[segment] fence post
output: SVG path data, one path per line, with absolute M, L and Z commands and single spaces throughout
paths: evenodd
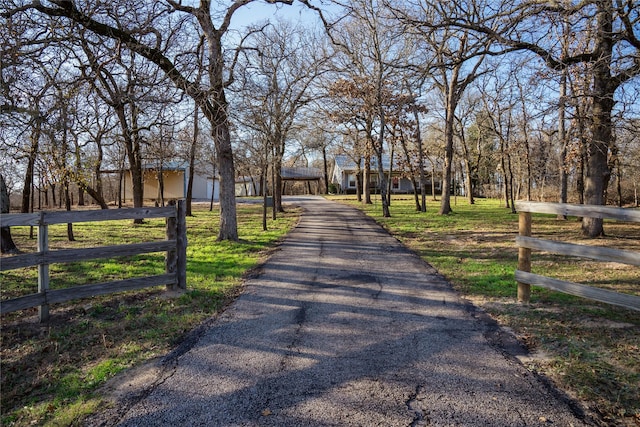
M 176 212 L 176 250 L 177 254 L 176 265 L 176 271 L 177 285 L 178 289 L 186 290 L 186 268 L 187 260 L 186 256 L 187 240 L 186 213 L 186 202 L 183 198 L 177 201 Z
M 531 249 L 529 248 L 519 247 L 518 254 L 518 270 L 526 272 L 531 272 Z M 531 227 L 532 217 L 531 212 L 526 212 L 520 211 L 519 216 L 519 235 L 529 237 L 531 236 Z M 529 303 L 530 299 L 530 284 L 527 283 L 517 282 L 517 300 L 521 303 Z
M 37 248 L 38 252 L 44 255 L 48 252 L 48 227 L 45 223 L 44 217 L 45 213 L 41 211 L 38 229 L 38 235 Z M 46 293 L 48 292 L 50 279 L 49 274 L 49 265 L 42 262 L 38 263 L 38 293 L 45 295 L 45 302 L 46 300 Z M 47 322 L 49 319 L 49 306 L 46 302 L 38 307 L 39 319 L 40 322 Z
M 177 268 L 177 244 L 176 247 L 166 252 L 165 259 L 165 270 L 167 274 L 176 274 Z M 166 222 L 166 240 L 177 240 L 177 224 L 178 220 L 177 215 L 177 208 L 176 211 L 176 216 L 167 217 Z M 176 290 L 177 280 L 176 283 L 166 285 L 166 290 L 169 291 Z M 168 203 L 169 206 L 174 206 L 176 201 L 171 199 Z

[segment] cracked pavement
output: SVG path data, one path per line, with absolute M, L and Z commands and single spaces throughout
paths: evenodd
M 192 334 L 188 342 L 161 361 L 125 378 L 117 384 L 118 397 L 112 409 L 93 419 L 91 425 L 150 426 L 539 426 L 543 425 L 572 426 L 589 425 L 576 404 L 569 401 L 518 362 L 513 353 L 520 350 L 514 339 L 501 332 L 455 293 L 445 279 L 359 211 L 316 197 L 285 198 L 305 208 L 300 222 L 254 278 L 247 281 L 245 291 L 227 310 Z

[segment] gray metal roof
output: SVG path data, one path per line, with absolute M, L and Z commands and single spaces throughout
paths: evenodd
M 319 179 L 323 177 L 323 174 L 321 170 L 317 168 L 305 167 L 282 167 L 281 171 L 281 175 L 283 179 L 296 180 L 306 180 Z

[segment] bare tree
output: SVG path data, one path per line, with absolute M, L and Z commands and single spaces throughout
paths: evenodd
M 588 0 L 576 3 L 563 1 L 551 2 L 504 0 L 497 5 L 488 7 L 481 1 L 457 3 L 441 26 L 485 35 L 501 45 L 508 51 L 530 51 L 537 55 L 550 69 L 560 70 L 582 64 L 587 66 L 591 79 L 588 94 L 592 104 L 592 118 L 589 125 L 590 133 L 587 148 L 587 164 L 585 178 L 585 203 L 599 205 L 605 204 L 605 193 L 611 175 L 608 159 L 613 140 L 612 112 L 616 103 L 616 91 L 624 84 L 640 75 L 640 39 L 636 33 L 640 19 L 636 2 L 612 0 Z M 582 231 L 591 238 L 604 234 L 602 218 L 583 218 Z M 563 26 L 571 22 L 570 32 L 578 42 L 569 48 L 554 36 L 563 30 L 552 31 L 554 26 Z
M 274 191 L 274 209 L 279 212 L 283 212 L 282 199 L 283 186 L 281 172 L 284 157 L 291 134 L 298 123 L 301 111 L 313 101 L 317 96 L 313 90 L 313 81 L 326 70 L 327 54 L 316 35 L 286 22 L 279 22 L 253 33 L 246 42 L 252 42 L 252 48 L 245 50 L 242 79 L 239 89 L 243 91 L 242 104 L 238 110 L 243 125 L 263 135 L 260 139 L 269 141 L 273 150 L 273 169 L 275 174 Z
M 356 124 L 362 129 L 370 148 L 375 156 L 383 216 L 390 216 L 387 182 L 387 177 L 384 170 L 383 153 L 384 153 L 387 109 L 391 94 L 398 89 L 393 87 L 394 81 L 400 87 L 402 79 L 398 78 L 398 68 L 391 64 L 403 63 L 411 44 L 404 36 L 402 29 L 393 24 L 381 1 L 375 0 L 358 0 L 345 4 L 336 2 L 345 9 L 345 14 L 335 22 L 330 22 L 325 14 L 317 7 L 305 0 L 304 4 L 318 12 L 327 32 L 333 43 L 346 60 L 342 70 L 343 77 L 334 84 L 334 94 L 348 98 L 360 104 L 352 106 L 352 118 L 341 121 Z M 371 202 L 368 198 L 368 163 L 371 157 L 365 149 L 364 159 L 365 165 L 364 190 L 366 202 Z
M 487 54 L 496 54 L 490 50 L 491 44 L 488 38 L 483 36 L 479 37 L 468 29 L 451 29 L 445 23 L 458 11 L 459 3 L 427 1 L 422 3 L 410 1 L 411 2 L 386 2 L 397 19 L 405 25 L 414 35 L 416 40 L 421 40 L 423 44 L 424 62 L 417 65 L 429 75 L 441 93 L 444 106 L 444 129 L 445 149 L 442 194 L 439 214 L 447 214 L 451 212 L 450 196 L 453 183 L 452 167 L 454 162 L 454 139 L 456 110 L 463 93 L 474 80 L 484 72 L 482 65 Z
M 234 77 L 231 72 L 229 81 L 225 79 L 225 60 L 222 41 L 229 28 L 234 12 L 253 0 L 236 1 L 217 11 L 210 0 L 201 0 L 197 6 L 171 0 L 141 8 L 134 4 L 129 8 L 111 8 L 109 3 L 79 5 L 74 1 L 53 0 L 50 7 L 40 2 L 33 2 L 8 11 L 3 15 L 9 18 L 26 13 L 31 13 L 35 10 L 51 18 L 61 17 L 75 22 L 103 38 L 119 40 L 121 46 L 152 62 L 172 80 L 176 87 L 192 97 L 211 125 L 212 136 L 216 144 L 221 181 L 219 240 L 238 240 L 235 198 L 235 174 L 227 109 L 228 105 L 225 90 Z M 190 29 L 201 34 L 206 47 L 204 57 L 206 77 L 196 81 L 191 79 L 193 67 L 198 58 L 197 47 L 201 39 L 193 40 L 180 46 L 173 45 L 176 33 L 172 25 L 185 26 L 187 21 L 191 25 Z M 291 4 L 293 0 L 266 0 L 270 3 L 284 3 Z M 171 12 L 178 12 L 184 19 L 172 19 Z M 166 54 L 168 47 L 175 49 L 170 56 Z M 117 16 L 120 10 L 126 10 L 126 15 Z M 215 20 L 220 17 L 221 21 L 217 26 Z M 131 20 L 131 14 L 137 15 Z

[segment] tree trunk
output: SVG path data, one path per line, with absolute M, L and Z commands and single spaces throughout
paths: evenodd
M 511 159 L 511 157 L 507 149 L 507 171 L 506 175 L 508 176 L 508 194 L 510 202 L 511 213 L 516 213 L 515 203 L 514 198 L 514 184 L 513 186 L 514 177 Z
M 445 152 L 441 204 L 439 212 L 440 215 L 445 215 L 452 212 L 450 201 L 450 193 L 452 182 L 452 172 L 454 148 L 454 131 L 455 111 L 457 107 L 458 99 L 457 93 L 459 84 L 458 80 L 460 69 L 462 65 L 459 64 L 453 67 L 448 86 L 445 86 L 446 109 L 445 114 L 445 129 L 444 133 L 445 141 Z
M 220 209 L 220 224 L 218 240 L 225 240 L 238 241 L 235 189 L 235 174 L 233 154 L 229 129 L 226 111 L 226 101 L 222 93 L 220 102 L 223 102 L 223 106 L 218 107 L 218 115 L 223 118 L 216 120 L 212 118 L 211 123 L 213 127 L 213 137 L 216 142 L 216 150 L 218 158 L 218 167 L 220 175 L 220 195 L 219 199 Z
M 370 180 L 371 174 L 371 164 L 370 160 L 372 155 L 368 149 L 364 160 L 363 181 L 362 185 L 363 187 L 363 203 L 368 204 L 372 204 L 371 195 L 370 183 L 371 179 Z
M 266 184 L 268 176 L 268 148 L 267 149 L 265 155 L 265 161 L 261 175 L 261 192 L 263 197 L 263 201 L 262 218 L 263 231 L 267 231 L 267 210 L 268 206 L 267 197 Z M 264 145 L 268 147 L 268 145 L 266 144 Z
M 439 212 L 440 215 L 445 215 L 452 212 L 450 200 L 450 191 L 452 183 L 453 143 L 454 145 L 453 130 L 453 124 L 455 108 L 455 96 L 453 92 L 453 87 L 450 87 L 447 97 L 447 102 L 445 124 L 445 152 L 443 176 L 441 202 Z M 452 83 L 454 80 L 452 77 Z
M 187 188 L 186 201 L 186 216 L 193 216 L 192 211 L 192 205 L 193 187 L 195 164 L 195 156 L 198 137 L 199 131 L 199 112 L 197 106 L 196 106 L 194 114 L 193 139 L 190 147 L 189 154 L 189 172 Z M 212 187 L 212 194 L 214 190 Z
M 9 227 L 0 227 L 0 238 L 1 246 L 0 244 L 1 253 L 12 253 L 10 254 L 18 253 L 19 251 L 12 238 L 11 233 Z M 0 173 L 0 213 L 4 214 L 9 213 L 10 209 L 10 203 L 8 191 L 5 182 L 4 177 Z
M 604 205 L 606 188 L 610 175 L 610 171 L 607 159 L 612 136 L 612 126 L 611 115 L 614 104 L 613 94 L 616 88 L 612 81 L 610 67 L 613 48 L 612 31 L 612 9 L 605 5 L 598 7 L 597 19 L 598 35 L 598 43 L 602 53 L 598 61 L 594 63 L 593 68 L 592 109 L 592 140 L 588 147 L 587 172 L 585 179 L 585 203 L 591 205 Z M 596 218 L 584 217 L 582 221 L 582 230 L 585 235 L 592 238 L 604 235 L 603 218 Z
M 277 212 L 281 213 L 285 212 L 282 206 L 282 196 L 284 189 L 281 171 L 282 167 L 282 161 L 280 157 L 277 164 L 274 168 L 275 178 L 274 201 L 274 207 Z
M 63 187 L 65 203 L 65 207 L 66 211 L 71 211 L 71 195 L 69 189 L 69 177 L 64 175 L 63 182 Z M 67 223 L 67 233 L 68 241 L 75 241 L 73 230 L 73 223 Z
M 509 197 L 509 183 L 505 158 L 506 154 L 505 151 L 505 142 L 501 137 L 500 142 L 500 147 L 501 157 L 500 162 L 501 162 L 500 166 L 503 174 L 503 197 L 505 201 L 505 208 L 510 208 Z
M 391 145 L 390 156 L 389 172 L 387 180 L 387 206 L 390 206 L 391 204 L 392 182 L 393 184 L 393 165 L 395 152 L 393 144 L 389 144 Z
M 78 183 L 79 186 L 91 197 L 98 203 L 102 210 L 103 209 L 108 209 L 108 206 L 101 193 L 96 189 L 87 186 L 82 183 Z
M 420 209 L 422 212 L 426 212 L 426 192 L 424 166 L 424 154 L 423 150 L 421 133 L 419 117 L 418 113 L 418 109 L 414 105 L 413 110 L 414 119 L 416 124 L 416 131 L 415 138 L 417 143 L 418 149 L 419 178 L 421 198 L 421 204 Z
M 473 183 L 472 176 L 473 176 L 471 163 L 471 155 L 467 143 L 466 138 L 463 127 L 461 126 L 460 136 L 460 140 L 463 154 L 462 168 L 464 176 L 464 183 L 466 191 L 466 194 L 469 204 L 474 204 L 475 202 L 473 191 Z
M 382 205 L 383 217 L 390 217 L 390 213 L 389 208 L 387 201 L 386 188 L 386 177 L 384 171 L 384 166 L 382 162 L 382 149 L 376 150 L 376 154 L 378 162 L 378 171 L 380 191 L 381 201 Z
M 381 89 L 378 87 L 378 97 L 379 121 L 380 119 L 378 138 L 377 144 L 374 148 L 377 157 L 379 181 L 382 209 L 383 217 L 391 217 L 386 191 L 386 177 L 384 171 L 383 156 L 382 158 L 384 142 L 385 120 L 384 111 L 380 97 Z M 380 85 L 382 81 L 380 77 L 378 81 Z M 391 172 L 391 163 L 389 169 Z M 390 158 L 390 162 L 392 162 L 392 158 Z
M 127 118 L 124 104 L 121 103 L 113 106 L 117 114 L 121 128 L 125 147 L 126 155 L 129 161 L 129 168 L 132 185 L 132 198 L 134 208 L 139 208 L 143 206 L 143 174 L 142 167 L 141 150 L 137 126 L 137 118 L 136 107 L 132 106 L 131 118 L 132 120 L 130 127 Z M 134 223 L 142 223 L 142 220 L 134 220 Z
M 565 117 L 567 89 L 567 71 L 565 68 L 562 72 L 560 84 L 560 93 L 558 117 L 559 126 L 558 127 L 558 134 L 561 146 L 560 157 L 560 192 L 559 203 L 567 203 L 568 199 L 568 179 L 567 164 L 568 144 L 566 132 Z M 562 220 L 566 220 L 568 216 L 559 214 L 557 218 Z
M 159 206 L 165 207 L 164 191 L 164 186 L 163 165 L 161 161 L 158 168 L 157 176 L 158 184 L 158 190 L 157 199 Z
M 40 123 L 38 120 L 31 136 L 31 145 L 27 161 L 27 166 L 25 174 L 22 197 L 21 213 L 28 213 L 31 199 L 31 192 L 34 174 L 34 167 L 38 151 L 40 136 Z
M 363 177 L 363 172 L 360 164 L 361 160 L 358 160 L 355 179 L 356 179 L 356 191 L 357 201 L 361 203 L 363 202 L 363 198 L 362 191 L 364 186 Z M 348 181 L 347 184 L 348 186 Z
M 323 159 L 324 175 L 324 194 L 329 194 L 329 184 L 328 165 L 326 147 L 327 146 L 323 145 L 322 150 Z

